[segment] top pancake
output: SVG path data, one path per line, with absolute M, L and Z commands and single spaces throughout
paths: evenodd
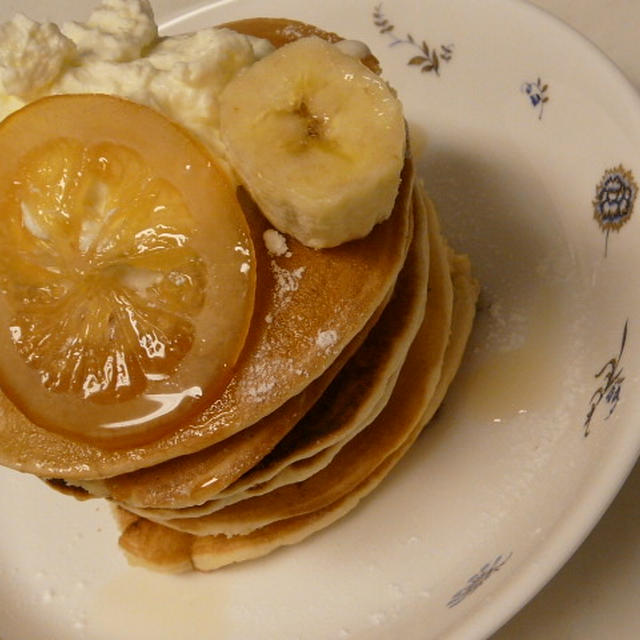
M 376 226 L 367 237 L 332 249 L 316 251 L 287 237 L 289 255 L 278 257 L 267 254 L 262 235 L 269 225 L 246 194 L 240 189 L 239 197 L 248 219 L 256 251 L 258 288 L 254 313 L 246 344 L 230 382 L 220 397 L 183 426 L 149 444 L 116 450 L 75 440 L 46 430 L 30 422 L 4 395 L 0 393 L 0 464 L 48 478 L 85 479 L 108 477 L 150 466 L 178 456 L 198 451 L 227 438 L 253 424 L 300 392 L 329 367 L 341 351 L 364 326 L 389 293 L 403 264 L 412 235 L 411 198 L 414 169 L 407 159 L 394 209 L 388 220 Z M 265 20 L 263 37 L 273 32 L 274 45 L 282 44 L 282 23 Z

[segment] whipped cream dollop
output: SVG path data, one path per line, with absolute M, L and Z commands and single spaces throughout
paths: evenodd
M 68 22 L 58 26 L 52 23 L 38 23 L 20 14 L 0 26 L 0 120 L 35 99 L 49 95 L 76 93 L 104 93 L 120 96 L 156 109 L 194 133 L 217 155 L 224 156 L 224 149 L 220 141 L 217 97 L 227 83 L 241 70 L 271 52 L 274 48 L 268 41 L 246 36 L 227 29 L 210 28 L 178 36 L 160 37 L 149 0 L 103 0 L 85 22 Z

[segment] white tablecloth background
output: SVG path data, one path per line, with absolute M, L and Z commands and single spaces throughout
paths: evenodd
M 601 521 L 567 564 L 527 606 L 493 636 L 491 640 L 640 640 L 640 461 Z M 529 0 L 570 25 L 593 42 L 620 67 L 632 84 L 640 91 L 640 0 Z

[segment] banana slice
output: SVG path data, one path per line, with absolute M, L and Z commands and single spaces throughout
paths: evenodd
M 314 248 L 327 248 L 367 235 L 375 225 L 390 216 L 398 190 L 405 153 L 405 124 L 401 104 L 385 82 L 356 59 L 344 53 L 337 47 L 317 37 L 307 37 L 285 45 L 249 68 L 228 84 L 220 98 L 221 133 L 231 165 L 264 214 L 277 229 Z

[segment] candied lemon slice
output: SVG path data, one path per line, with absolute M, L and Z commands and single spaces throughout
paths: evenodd
M 255 289 L 255 263 L 249 229 L 232 187 L 206 151 L 182 129 L 148 107 L 105 95 L 47 97 L 24 108 L 0 123 L 0 387 L 31 420 L 42 427 L 106 445 L 134 444 L 146 442 L 180 423 L 224 388 L 244 343 L 252 314 Z

